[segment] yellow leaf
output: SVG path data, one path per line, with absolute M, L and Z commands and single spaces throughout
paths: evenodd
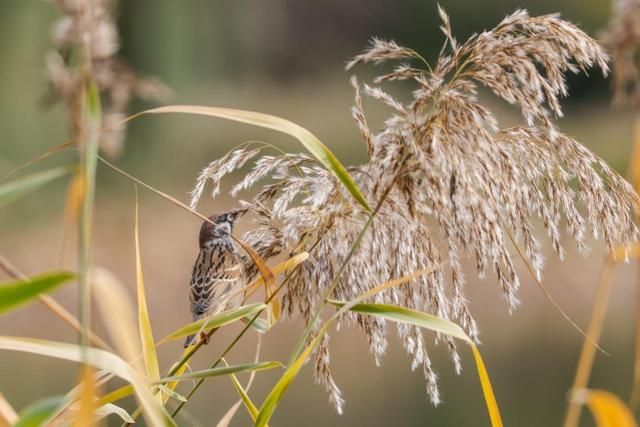
M 134 310 L 131 304 L 129 295 L 124 285 L 112 272 L 100 267 L 93 267 L 90 272 L 90 279 L 99 311 L 109 334 L 114 342 L 116 348 L 125 359 L 132 361 L 132 365 L 139 367 L 138 356 L 140 352 L 140 347 L 135 329 Z
M 258 269 L 265 284 L 265 303 L 269 301 L 268 305 L 269 309 L 268 312 L 269 328 L 278 320 L 280 313 L 280 308 L 279 301 L 275 293 L 277 289 L 275 282 L 275 277 L 273 272 L 269 268 L 266 263 L 251 247 L 234 236 L 230 234 L 230 235 L 243 249 L 251 258 Z
M 266 397 L 259 411 L 256 421 L 256 426 L 263 426 L 269 421 L 282 397 L 333 322 L 348 310 L 385 318 L 390 320 L 414 325 L 464 340 L 472 347 L 474 358 L 491 423 L 493 427 L 503 427 L 499 409 L 485 366 L 479 351 L 473 342 L 459 325 L 431 314 L 394 305 L 361 303 L 361 302 L 386 289 L 404 284 L 421 275 L 431 273 L 442 266 L 438 265 L 429 269 L 420 271 L 379 285 L 360 295 L 350 302 L 328 300 L 328 302 L 341 308 L 329 318 L 318 331 L 312 341 L 301 351 L 294 350 L 293 357 L 289 364 L 288 368 Z
M 245 406 L 253 421 L 255 422 L 258 415 L 258 410 L 254 403 L 252 402 L 247 393 L 238 380 L 235 374 L 231 374 L 230 377 L 235 388 Z M 223 362 L 228 368 L 229 366 L 226 360 L 222 359 Z
M 640 244 L 635 244 L 626 247 L 624 246 L 619 246 L 613 249 L 610 255 L 614 262 L 622 262 L 625 260 L 625 256 L 629 258 L 640 258 Z
M 136 266 L 137 291 L 138 309 L 138 323 L 146 371 L 148 377 L 152 380 L 157 380 L 160 376 L 159 367 L 153 334 L 147 306 L 140 252 L 139 231 L 139 218 L 137 192 L 136 189 L 135 218 L 134 232 L 135 238 Z
M 308 259 L 309 255 L 307 252 L 303 252 L 294 256 L 287 260 L 280 263 L 271 269 L 272 273 L 275 275 L 279 275 L 285 271 L 290 270 L 294 268 L 300 264 Z M 262 276 L 260 276 L 255 279 L 248 285 L 245 288 L 245 300 L 258 290 L 264 283 L 264 280 Z
M 162 339 L 158 344 L 162 344 L 175 339 L 183 338 L 189 335 L 202 331 L 206 332 L 215 328 L 217 328 L 242 319 L 249 314 L 253 314 L 267 307 L 261 303 L 254 303 L 243 306 L 218 313 L 198 320 L 188 324 L 178 329 Z
M 630 409 L 617 396 L 610 392 L 603 390 L 578 389 L 573 392 L 572 396 L 572 400 L 586 404 L 592 413 L 596 422 L 597 427 L 636 427 L 638 426 Z
M 294 362 L 290 364 L 288 368 L 276 384 L 269 393 L 259 410 L 259 411 L 254 419 L 256 427 L 261 427 L 266 426 L 274 412 L 276 407 L 286 391 L 296 377 L 315 348 L 319 344 L 322 337 L 328 328 L 329 323 L 326 323 L 324 327 L 319 331 L 317 335 L 298 357 Z
M 99 405 L 101 406 L 106 405 L 132 395 L 135 391 L 132 385 L 126 385 L 106 394 L 99 399 Z
M 105 370 L 127 381 L 133 386 L 136 396 L 145 409 L 144 414 L 147 419 L 148 425 L 161 426 L 172 426 L 176 425 L 164 408 L 154 399 L 145 380 L 122 359 L 115 354 L 102 350 L 65 343 L 44 340 L 16 337 L 0 336 L 0 350 L 5 350 L 37 354 L 49 357 L 85 363 L 99 369 Z
M 1 427 L 12 425 L 18 420 L 18 416 L 16 412 L 11 405 L 0 391 L 0 425 Z
M 407 323 L 464 340 L 471 346 L 473 353 L 479 380 L 481 385 L 492 427 L 502 427 L 503 425 L 495 396 L 490 381 L 487 371 L 479 351 L 473 341 L 468 337 L 460 326 L 450 321 L 438 317 L 431 314 L 395 305 L 366 303 L 362 304 L 353 304 L 350 306 L 342 302 L 329 300 L 329 302 L 342 308 L 347 307 L 352 311 L 371 315 L 398 322 Z
M 634 133 L 634 142 L 633 149 L 629 164 L 629 171 L 631 178 L 631 183 L 636 191 L 640 193 L 640 123 L 637 122 L 635 126 Z
M 493 427 L 502 427 L 503 425 L 500 413 L 485 365 L 478 349 L 475 344 L 470 343 L 473 353 L 479 378 L 485 399 L 491 422 Z
M 269 296 L 275 292 L 275 288 L 274 276 L 262 258 L 249 246 L 230 233 L 230 237 L 236 241 L 250 257 L 255 264 L 266 284 L 266 288 L 269 292 Z M 211 222 L 211 220 L 203 215 L 190 208 L 175 198 L 152 187 L 113 165 L 99 156 L 100 160 L 114 170 L 150 190 L 180 207 L 190 212 L 205 221 Z M 271 322 L 275 321 L 279 316 L 279 303 L 276 297 L 270 299 L 270 308 Z
M 97 406 L 96 401 L 97 393 L 94 373 L 92 368 L 88 366 L 84 366 L 81 368 L 79 406 L 72 427 L 85 427 L 94 425 L 96 420 L 95 413 Z
M 79 218 L 86 189 L 84 177 L 82 172 L 78 172 L 73 177 L 68 187 L 65 206 L 65 220 L 70 224 L 75 224 Z
M 189 364 L 185 363 L 175 371 L 174 375 L 179 376 L 183 374 L 186 370 Z M 169 390 L 175 391 L 175 390 L 179 383 L 179 381 L 172 381 L 166 385 Z M 163 397 L 163 404 L 166 404 L 170 396 L 169 396 L 165 394 Z M 187 356 L 190 352 L 190 350 L 188 349 L 184 349 L 183 352 L 183 358 Z

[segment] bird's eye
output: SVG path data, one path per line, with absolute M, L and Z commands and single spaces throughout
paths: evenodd
M 227 214 L 226 214 L 219 216 L 219 222 L 227 222 L 228 218 L 227 220 Z

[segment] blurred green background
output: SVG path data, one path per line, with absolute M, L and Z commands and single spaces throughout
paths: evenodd
M 371 36 L 395 39 L 433 59 L 442 44 L 435 2 L 422 0 L 346 1 L 269 1 L 139 0 L 121 2 L 117 12 L 122 41 L 122 55 L 141 72 L 160 78 L 176 92 L 170 103 L 216 105 L 255 110 L 286 117 L 311 130 L 348 165 L 363 161 L 367 151 L 350 116 L 353 95 L 344 63 L 364 47 Z M 347 399 L 345 414 L 339 417 L 329 405 L 323 388 L 313 384 L 311 368 L 307 367 L 289 391 L 273 418 L 272 426 L 340 425 L 345 426 L 479 426 L 489 424 L 470 354 L 464 349 L 464 373 L 456 377 L 443 345 L 430 348 L 439 377 L 444 403 L 436 409 L 427 401 L 422 374 L 409 370 L 409 361 L 391 331 L 391 348 L 380 369 L 375 367 L 364 340 L 354 329 L 332 334 L 332 359 L 333 372 Z M 469 267 L 467 292 L 482 332 L 482 350 L 506 426 L 559 426 L 564 414 L 566 391 L 572 381 L 582 337 L 554 310 L 520 265 L 523 307 L 510 316 L 493 279 L 478 280 Z M 0 176 L 69 137 L 63 104 L 43 110 L 44 56 L 51 46 L 50 30 L 59 14 L 50 3 L 31 0 L 0 0 Z M 144 117 L 130 124 L 125 153 L 116 164 L 144 180 L 184 201 L 200 169 L 236 144 L 251 139 L 265 140 L 288 150 L 300 150 L 292 140 L 279 134 L 212 119 L 180 116 Z M 195 254 L 198 220 L 151 194 L 141 192 L 141 234 L 144 266 L 156 338 L 188 322 L 187 283 Z M 0 210 L 0 252 L 27 273 L 74 265 L 69 243 L 63 244 L 63 213 L 66 182 L 60 181 Z M 625 173 L 632 141 L 633 114 L 630 110 L 610 108 L 609 82 L 595 69 L 589 76 L 570 77 L 571 94 L 560 127 Z M 134 283 L 133 246 L 133 185 L 102 166 L 98 178 L 95 263 L 109 268 L 131 287 Z M 559 13 L 594 36 L 608 23 L 611 7 L 608 1 L 497 0 L 481 2 L 442 0 L 458 40 L 492 26 L 517 8 L 526 8 L 533 14 Z M 602 343 L 610 356 L 598 355 L 592 383 L 627 397 L 632 382 L 634 289 L 634 268 L 627 265 L 619 267 Z M 76 380 L 76 366 L 39 357 L 0 353 L 0 390 L 18 410 L 37 398 L 66 392 Z M 596 241 L 587 260 L 571 250 L 563 262 L 554 257 L 549 246 L 545 282 L 556 299 L 580 325 L 586 325 L 605 249 Z M 33 306 L 0 318 L 0 333 L 74 341 L 76 336 L 41 306 Z M 187 407 L 181 425 L 214 425 L 236 398 L 229 380 L 210 380 Z M 286 360 L 303 325 L 293 318 L 279 325 L 265 337 L 263 359 Z M 232 327 L 198 355 L 194 368 L 208 365 L 232 337 Z M 250 395 L 260 403 L 276 378 L 276 372 L 261 373 Z M 232 354 L 231 361 L 240 362 L 253 358 L 253 335 Z M 29 168 L 29 172 L 74 160 L 74 153 L 62 153 Z M 55 294 L 66 307 L 76 310 L 75 288 L 69 287 Z M 370 101 L 365 104 L 374 127 L 383 121 L 385 111 Z M 161 361 L 166 367 L 181 350 L 178 343 L 161 348 Z M 505 124 L 519 120 L 517 113 L 498 103 L 495 107 Z M 199 208 L 205 213 L 229 201 L 205 201 Z M 235 425 L 248 425 L 249 417 L 241 410 Z M 373 70 L 362 67 L 354 71 L 365 79 Z M 130 112 L 150 106 L 136 102 Z M 592 425 L 588 414 L 582 424 Z

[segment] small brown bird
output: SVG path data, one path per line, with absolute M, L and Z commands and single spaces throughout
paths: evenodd
M 205 221 L 201 227 L 199 237 L 199 253 L 193 269 L 190 285 L 190 295 L 191 309 L 194 321 L 230 308 L 239 306 L 242 301 L 242 289 L 246 283 L 246 277 L 240 255 L 237 250 L 236 245 L 230 235 L 233 229 L 234 222 L 241 211 L 234 211 L 215 214 L 209 217 L 214 224 Z M 195 335 L 190 335 L 186 340 L 184 346 L 187 347 L 195 343 Z

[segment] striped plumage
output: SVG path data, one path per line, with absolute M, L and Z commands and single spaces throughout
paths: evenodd
M 242 301 L 242 289 L 246 283 L 246 278 L 240 255 L 236 249 L 235 243 L 230 236 L 238 211 L 216 214 L 208 218 L 216 225 L 204 221 L 200 231 L 199 242 L 199 252 L 193 268 L 190 286 L 190 297 L 191 309 L 194 322 L 208 315 L 214 314 L 240 305 Z M 195 336 L 191 335 L 185 342 L 185 347 L 195 343 Z

